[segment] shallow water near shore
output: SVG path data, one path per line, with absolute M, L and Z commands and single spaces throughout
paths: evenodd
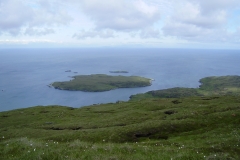
M 240 75 L 240 71 L 239 67 L 240 61 L 240 51 L 234 50 L 214 50 L 180 49 L 102 49 L 0 49 L 0 111 L 5 111 L 20 108 L 24 108 L 39 105 L 64 105 L 74 107 L 80 107 L 93 104 L 115 102 L 119 100 L 128 101 L 130 95 L 147 92 L 151 90 L 164 89 L 174 87 L 186 87 L 195 88 L 199 86 L 199 79 L 209 76 Z M 154 79 L 152 86 L 139 88 L 123 89 L 119 89 L 103 92 L 92 92 L 70 91 L 57 90 L 46 86 L 55 81 L 71 80 L 70 76 L 79 75 L 99 74 L 124 75 L 128 76 L 133 75 Z M 108 71 L 117 71 L 119 70 L 129 71 L 129 73 L 111 73 Z M 64 72 L 70 70 L 72 72 Z

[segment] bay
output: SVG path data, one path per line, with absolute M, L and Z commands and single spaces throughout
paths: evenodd
M 163 89 L 175 87 L 184 87 L 195 88 L 199 86 L 199 79 L 209 76 L 240 75 L 240 71 L 239 67 L 240 61 L 240 52 L 237 50 L 214 50 L 192 49 L 151 49 L 111 48 L 79 49 L 68 48 L 60 49 L 0 49 L 0 111 L 5 111 L 19 108 L 23 108 L 40 105 L 60 105 L 74 107 L 80 107 L 94 104 L 115 102 L 119 100 L 125 101 L 129 100 L 129 96 L 134 94 L 146 92 L 152 90 Z M 46 86 L 55 81 L 59 81 L 70 80 L 70 77 L 76 75 L 88 75 L 90 74 L 127 75 L 125 76 L 135 75 L 154 79 L 152 86 L 139 88 L 127 89 L 119 89 L 103 92 L 92 92 L 70 91 L 57 90 Z M 114 70 L 125 70 L 130 73 L 122 74 L 108 73 Z M 67 70 L 71 70 L 71 72 L 64 72 Z

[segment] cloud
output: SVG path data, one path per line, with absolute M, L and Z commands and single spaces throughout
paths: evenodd
M 76 32 L 73 36 L 73 38 L 81 39 L 92 38 L 100 37 L 101 38 L 111 38 L 115 37 L 114 34 L 114 32 L 110 30 L 102 31 L 104 30 L 98 31 L 95 30 L 91 31 L 87 31 L 83 30 L 81 32 L 77 33 Z
M 39 43 L 58 43 L 58 42 L 46 39 L 37 39 L 23 40 L 15 40 L 17 39 L 13 40 L 7 40 L 9 39 L 5 40 L 0 40 L 0 44 L 24 44 Z
M 160 11 L 156 6 L 147 3 L 142 0 L 131 0 L 129 1 L 125 0 L 121 1 L 117 0 L 113 0 L 109 1 L 105 0 L 101 1 L 95 0 L 84 0 L 80 1 L 72 0 L 67 1 L 47 0 L 32 0 L 34 1 L 26 0 L 0 0 L 0 33 L 10 34 L 13 36 L 23 35 L 34 36 L 42 36 L 54 33 L 56 33 L 53 28 L 58 28 L 62 26 L 70 24 L 71 21 L 75 20 L 74 24 L 77 24 L 78 15 L 85 15 L 95 25 L 90 30 L 82 26 L 83 31 L 77 33 L 72 36 L 78 39 L 99 37 L 102 38 L 107 38 L 114 37 L 114 31 L 127 32 L 136 31 L 141 34 L 140 36 L 145 38 L 150 37 L 151 34 L 149 28 L 154 24 L 160 20 Z M 80 10 L 76 11 L 76 6 L 80 7 Z M 70 8 L 75 9 L 73 12 Z M 152 34 L 155 38 L 157 36 Z
M 18 1 L 8 0 L 10 1 L 4 0 L 0 2 L 0 32 L 4 32 L 5 31 L 10 33 L 11 34 L 17 34 L 20 30 L 21 26 L 25 25 L 29 22 L 28 21 L 33 19 L 32 14 L 33 16 L 33 11 L 27 7 L 22 3 Z
M 95 0 L 83 0 L 80 5 L 85 14 L 89 16 L 94 22 L 96 26 L 96 28 L 101 29 L 110 29 L 123 31 L 127 31 L 138 30 L 152 25 L 160 19 L 160 13 L 157 7 L 147 4 L 143 1 L 142 0 L 134 1 L 129 0 L 131 1 L 121 0 L 123 1 L 115 0 L 101 0 L 103 1 Z
M 0 0 L 0 30 L 1 40 L 5 39 L 9 39 L 9 44 L 18 38 L 24 42 L 30 38 L 37 39 L 42 38 L 55 41 L 60 41 L 59 37 L 64 38 L 64 41 L 69 44 L 79 44 L 76 40 L 83 40 L 87 39 L 88 43 L 94 43 L 98 45 L 109 45 L 109 42 L 117 44 L 118 43 L 134 41 L 135 43 L 147 44 L 148 39 L 156 43 L 163 42 L 175 44 L 180 42 L 189 43 L 193 42 L 208 43 L 239 43 L 240 39 L 240 1 L 238 0 L 153 0 L 66 0 Z
M 33 1 L 7 0 L 1 0 L 0 3 L 0 33 L 8 33 L 15 36 L 22 33 L 23 29 L 23 28 L 30 27 L 30 28 L 37 27 L 42 27 L 58 25 L 66 25 L 72 20 L 70 16 L 61 8 L 57 7 L 58 5 L 54 6 L 54 1 L 50 1 L 53 3 L 50 3 L 46 0 Z M 37 31 L 36 35 L 40 32 L 38 31 Z
M 228 40 L 232 40 L 233 43 L 238 43 L 239 45 L 240 41 L 240 26 L 239 26 L 236 31 L 236 32 L 231 33 L 231 35 L 228 39 Z
M 240 3 L 239 0 L 210 0 L 212 1 L 208 0 L 192 0 L 192 2 L 198 3 L 200 5 L 203 12 L 204 13 L 208 14 L 212 12 L 214 12 L 218 10 L 222 10 L 231 9 L 238 7 L 239 7 Z
M 227 38 L 230 38 L 230 34 L 231 35 L 227 29 L 227 26 L 229 19 L 231 11 L 240 5 L 240 2 L 236 0 L 210 0 L 212 1 L 204 0 L 185 0 L 175 4 L 175 8 L 173 14 L 169 16 L 162 28 L 162 30 L 165 36 L 169 36 L 176 37 L 179 39 L 183 39 L 191 41 L 221 42 L 226 41 Z
M 24 35 L 25 33 L 25 35 L 34 36 L 34 35 L 41 36 L 55 33 L 56 32 L 52 29 L 46 28 L 27 28 L 25 31 Z
M 151 38 L 159 38 L 160 36 L 160 31 L 156 29 L 152 28 L 147 28 L 143 30 L 140 32 L 140 37 L 144 39 Z
M 185 4 L 180 6 L 171 19 L 176 22 L 181 22 L 186 24 L 190 24 L 198 26 L 198 27 L 209 28 L 215 27 L 225 23 L 227 18 L 226 13 L 226 11 L 222 10 L 212 11 L 211 14 L 206 15 L 201 9 L 200 5 L 198 4 L 193 4 L 188 2 Z
M 56 2 L 58 1 L 40 0 L 39 1 L 39 2 L 34 4 L 37 6 L 34 10 L 34 19 L 28 24 L 31 26 L 42 26 L 47 25 L 45 26 L 62 25 L 66 25 L 70 23 L 73 19 L 69 14 L 67 10 L 64 9 L 61 5 Z

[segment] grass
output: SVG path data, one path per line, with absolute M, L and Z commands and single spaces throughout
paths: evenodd
M 240 159 L 240 132 L 239 128 L 240 116 L 240 99 L 235 96 L 222 96 L 220 97 L 201 97 L 148 99 L 144 100 L 94 106 L 90 106 L 77 109 L 59 106 L 38 106 L 25 109 L 21 109 L 0 113 L 0 154 L 3 159 L 172 159 L 206 159 L 212 157 L 216 159 Z
M 119 88 L 132 88 L 150 86 L 151 84 L 150 79 L 142 77 L 134 76 L 112 76 L 101 74 L 96 74 L 92 75 L 81 75 L 72 77 L 74 78 L 74 79 L 70 81 L 62 82 L 55 82 L 51 85 L 57 89 L 66 90 L 76 90 L 90 92 L 99 92 L 111 90 Z
M 202 160 L 202 159 L 236 160 L 240 159 L 240 105 L 238 77 L 226 76 L 228 77 L 213 77 L 202 79 L 202 85 L 198 89 L 175 88 L 167 90 L 155 91 L 140 95 L 137 99 L 126 102 L 96 105 L 79 108 L 74 108 L 63 106 L 37 106 L 25 109 L 20 109 L 4 112 L 0 112 L 0 159 L 7 160 L 21 160 L 32 159 L 41 160 L 48 159 L 63 160 L 68 159 L 73 160 L 78 159 L 101 160 L 143 160 L 147 159 L 168 160 Z

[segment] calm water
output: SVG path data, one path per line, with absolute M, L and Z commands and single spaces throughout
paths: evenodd
M 208 76 L 235 75 L 240 75 L 240 51 L 228 50 L 203 50 L 181 49 L 0 49 L 0 111 L 3 111 L 39 105 L 64 105 L 74 107 L 79 107 L 99 103 L 115 102 L 118 100 L 128 100 L 130 95 L 139 93 L 143 93 L 152 90 L 162 89 L 174 87 L 199 87 L 199 79 Z M 99 73 L 108 74 L 112 70 L 126 70 L 130 72 L 124 75 L 136 75 L 155 79 L 152 86 L 143 88 L 125 89 L 120 89 L 104 92 L 93 93 L 77 91 L 63 91 L 47 87 L 47 85 L 55 81 L 70 80 L 69 76 L 77 75 L 73 72 L 78 72 L 78 74 L 94 74 Z M 72 72 L 64 72 L 70 69 Z

